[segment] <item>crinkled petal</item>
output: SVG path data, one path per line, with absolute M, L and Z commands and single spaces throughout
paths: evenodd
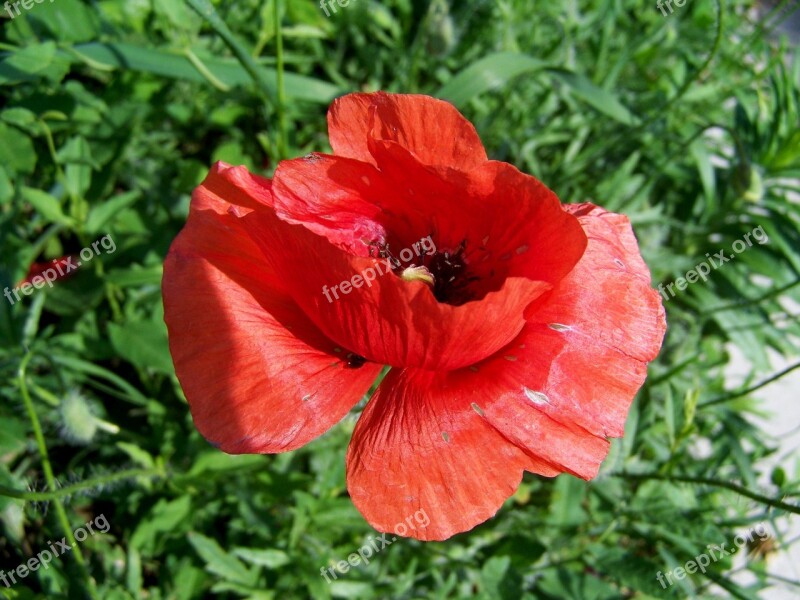
M 551 284 L 522 277 L 509 277 L 500 288 L 486 295 L 482 300 L 458 306 L 438 302 L 424 281 L 405 281 L 391 271 L 388 261 L 352 256 L 302 227 L 293 225 L 275 226 L 271 216 L 254 212 L 241 220 L 254 241 L 259 245 L 275 272 L 285 274 L 283 281 L 292 297 L 319 329 L 341 346 L 371 361 L 396 366 L 410 366 L 428 369 L 454 369 L 483 360 L 515 338 L 525 325 L 524 308 L 550 288 Z
M 394 141 L 372 144 L 380 168 L 350 159 L 319 155 L 284 162 L 277 170 L 274 183 L 276 211 L 283 220 L 302 225 L 343 250 L 361 256 L 375 254 L 375 244 L 388 243 L 395 256 L 429 235 L 440 252 L 454 253 L 462 246 L 472 297 L 477 299 L 500 287 L 507 277 L 518 276 L 554 284 L 571 271 L 586 249 L 586 236 L 577 219 L 563 209 L 557 197 L 538 180 L 505 163 L 489 161 L 468 172 L 425 166 Z
M 483 145 L 473 125 L 450 103 L 423 95 L 390 94 L 379 92 L 370 94 L 357 93 L 338 98 L 328 112 L 329 133 L 330 141 L 336 155 L 374 164 L 368 145 L 368 138 L 394 141 L 410 151 L 423 163 L 429 165 L 446 165 L 453 168 L 466 170 L 480 166 L 487 158 Z
M 541 407 L 551 417 L 564 423 L 577 425 L 597 435 L 622 437 L 626 418 L 632 400 L 646 378 L 648 363 L 658 355 L 666 329 L 665 311 L 659 294 L 651 288 L 650 273 L 639 252 L 638 245 L 627 217 L 608 212 L 589 203 L 565 207 L 578 217 L 589 239 L 587 250 L 575 268 L 555 289 L 532 304 L 526 311 L 527 325 L 513 345 L 477 367 L 490 375 L 511 369 L 516 372 L 518 381 L 542 400 Z
M 188 222 L 173 244 L 165 262 L 163 284 L 165 314 L 171 350 L 177 374 L 187 398 L 198 430 L 212 443 L 228 453 L 275 453 L 298 448 L 336 424 L 367 391 L 379 372 L 381 365 L 369 364 L 349 370 L 344 352 L 308 319 L 286 291 L 282 275 L 271 269 L 260 248 L 253 243 L 241 223 L 243 214 L 272 213 L 269 181 L 250 174 L 244 169 L 218 164 L 195 192 Z M 273 217 L 276 227 L 292 227 Z
M 525 470 L 549 476 L 568 471 L 584 478 L 594 477 L 609 448 L 607 440 L 590 434 L 581 428 L 562 424 L 550 418 L 512 382 L 512 376 L 501 374 L 496 379 L 466 370 L 445 374 L 408 370 L 392 370 L 383 381 L 358 421 L 347 455 L 347 483 L 351 498 L 370 524 L 380 531 L 399 533 L 424 540 L 441 540 L 470 529 L 494 515 L 505 500 L 515 492 Z M 413 530 L 398 526 L 416 514 L 426 515 L 427 519 L 415 519 Z M 418 521 L 430 520 L 426 527 Z

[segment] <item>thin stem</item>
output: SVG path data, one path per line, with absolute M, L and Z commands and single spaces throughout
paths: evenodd
M 0 486 L 0 496 L 5 496 L 33 502 L 43 502 L 59 500 L 80 493 L 85 490 L 115 483 L 119 481 L 139 477 L 165 477 L 164 471 L 159 469 L 129 469 L 118 473 L 108 474 L 87 479 L 72 485 L 59 488 L 53 488 L 49 491 L 43 492 L 28 492 Z
M 800 506 L 789 504 L 777 499 L 772 499 L 752 491 L 746 488 L 730 482 L 726 481 L 686 476 L 673 475 L 618 473 L 613 476 L 634 480 L 652 480 L 675 481 L 720 487 L 733 491 L 741 495 L 757 501 L 768 506 L 796 514 L 800 514 Z
M 238 60 L 254 81 L 267 100 L 272 94 L 272 90 L 263 73 L 248 51 L 230 30 L 218 14 L 211 3 L 207 0 L 186 0 L 187 4 L 201 16 L 220 37 L 230 49 Z
M 681 99 L 688 90 L 709 66 L 716 56 L 719 49 L 722 37 L 724 12 L 725 12 L 725 5 L 724 0 L 716 0 L 717 11 L 716 28 L 714 41 L 710 51 L 702 65 L 697 69 L 692 77 L 687 78 L 684 83 L 675 95 L 668 100 L 651 118 L 642 125 L 643 128 L 660 118 L 660 115 L 669 110 L 677 101 Z
M 798 362 L 760 382 L 746 389 L 735 391 L 729 393 L 700 404 L 700 407 L 706 407 L 741 397 L 751 393 L 779 379 L 800 367 L 800 362 Z
M 279 133 L 278 138 L 278 160 L 282 160 L 287 158 L 288 137 L 286 125 L 285 111 L 286 101 L 285 96 L 284 73 L 284 63 L 281 18 L 281 8 L 282 4 L 281 0 L 275 0 L 273 4 L 274 8 L 274 17 L 276 44 L 277 96 L 276 109 Z
M 749 306 L 760 304 L 765 301 L 778 296 L 800 284 L 800 278 L 784 286 L 771 290 L 758 298 L 748 299 L 736 302 L 732 304 L 724 305 L 707 309 L 699 313 L 702 316 L 708 315 L 730 310 L 737 310 Z
M 38 448 L 47 485 L 52 490 L 56 490 L 56 483 L 40 422 L 27 387 L 26 376 L 26 368 L 32 357 L 32 353 L 28 351 L 20 364 L 18 371 L 18 381 L 22 398 L 30 419 Z M 92 579 L 89 573 L 82 553 L 76 541 L 63 504 L 56 497 L 53 501 L 58 519 L 67 540 L 74 551 L 75 560 L 85 580 L 86 591 L 94 599 L 99 599 Z
M 199 73 L 216 89 L 223 92 L 228 92 L 232 88 L 217 78 L 195 54 L 190 48 L 185 48 L 183 51 L 184 56 L 188 59 Z

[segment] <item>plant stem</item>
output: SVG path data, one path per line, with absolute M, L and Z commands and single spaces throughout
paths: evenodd
M 99 476 L 87 479 L 72 485 L 44 492 L 28 492 L 0 486 L 0 495 L 35 502 L 42 502 L 59 500 L 66 497 L 77 494 L 85 490 L 100 486 L 112 484 L 122 480 L 138 477 L 162 477 L 166 475 L 161 469 L 130 469 L 116 473 Z
M 675 481 L 720 487 L 733 491 L 741 495 L 757 501 L 768 506 L 796 514 L 800 514 L 800 506 L 789 504 L 777 499 L 772 499 L 752 491 L 746 488 L 727 481 L 696 477 L 675 475 L 643 474 L 620 473 L 613 476 L 634 480 L 652 480 Z
M 207 0 L 186 0 L 187 4 L 201 16 L 220 37 L 230 49 L 254 81 L 266 100 L 272 96 L 272 90 L 263 73 L 250 54 L 222 20 L 211 3 Z
M 700 404 L 699 407 L 705 407 L 721 403 L 747 395 L 779 379 L 800 367 L 800 361 L 754 385 L 745 389 L 731 392 Z
M 288 135 L 287 134 L 285 114 L 285 105 L 284 64 L 282 32 L 281 21 L 281 10 L 282 4 L 281 0 L 274 0 L 274 14 L 276 45 L 277 93 L 276 111 L 277 115 L 279 133 L 278 138 L 278 160 L 282 160 L 287 158 Z
M 40 422 L 27 387 L 26 378 L 26 368 L 32 357 L 29 350 L 20 363 L 18 374 L 18 381 L 22 398 L 32 425 L 41 460 L 46 482 L 49 489 L 56 490 L 56 483 Z M 93 581 L 89 573 L 82 553 L 76 541 L 64 507 L 58 498 L 53 500 L 57 516 L 67 541 L 74 551 L 75 560 L 84 578 L 86 590 L 90 597 L 99 600 Z

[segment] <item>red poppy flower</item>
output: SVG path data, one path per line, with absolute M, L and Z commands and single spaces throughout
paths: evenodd
M 627 219 L 590 204 L 562 206 L 552 191 L 508 164 L 488 160 L 475 129 L 450 104 L 427 97 L 379 93 L 350 95 L 335 101 L 328 115 L 332 155 L 315 154 L 280 163 L 272 181 L 219 162 L 194 194 L 187 224 L 173 244 L 165 263 L 163 289 L 171 352 L 197 428 L 212 443 L 228 453 L 273 453 L 296 449 L 330 429 L 365 395 L 385 364 L 392 367 L 358 420 L 347 455 L 347 486 L 354 503 L 374 528 L 427 540 L 443 540 L 489 519 L 519 485 L 524 470 L 550 477 L 565 472 L 590 480 L 609 450 L 609 437 L 621 437 L 628 408 L 661 344 L 665 328 L 664 310 Z M 408 519 L 420 510 L 429 518 L 426 526 Z

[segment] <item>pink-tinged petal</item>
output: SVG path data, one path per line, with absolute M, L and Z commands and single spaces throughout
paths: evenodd
M 550 477 L 566 471 L 588 479 L 595 475 L 608 450 L 608 442 L 577 427 L 564 425 L 550 418 L 520 390 L 509 392 L 507 376 L 495 379 L 466 370 L 447 374 L 394 369 L 385 378 L 358 421 L 347 455 L 347 484 L 352 500 L 372 526 L 380 531 L 397 533 L 423 540 L 442 540 L 472 528 L 493 516 L 518 487 L 524 469 Z M 415 518 L 413 530 L 407 517 L 422 513 L 430 522 L 426 527 Z
M 240 214 L 271 213 L 268 181 L 252 176 L 245 169 L 216 165 L 202 186 L 194 192 L 189 221 L 172 245 L 164 266 L 163 295 L 171 350 L 177 374 L 187 398 L 198 430 L 212 443 L 228 453 L 271 453 L 296 449 L 331 428 L 366 393 L 381 369 L 380 365 L 366 364 L 357 369 L 348 369 L 346 355 L 307 318 L 285 290 L 284 277 L 276 273 L 242 227 Z M 275 227 L 291 227 L 273 216 Z
M 326 238 L 332 244 L 352 254 L 369 257 L 371 243 L 385 239 L 386 233 L 381 220 L 381 207 L 372 200 L 390 195 L 392 191 L 386 186 L 379 172 L 371 165 L 350 159 L 312 153 L 304 158 L 282 161 L 276 171 L 274 180 L 276 213 L 282 219 L 290 223 L 303 225 L 310 231 Z
M 371 94 L 351 94 L 335 100 L 328 114 L 329 133 L 330 141 L 336 155 L 374 164 L 367 142 L 369 138 L 396 142 L 413 153 L 425 165 L 446 165 L 453 168 L 466 170 L 480 166 L 487 158 L 483 145 L 473 125 L 450 103 L 423 95 L 406 95 L 378 92 Z
M 529 323 L 514 343 L 477 367 L 490 378 L 509 373 L 513 378 L 512 391 L 519 391 L 523 386 L 540 401 L 541 410 L 559 422 L 581 427 L 597 435 L 615 437 L 623 436 L 626 417 L 632 400 L 646 378 L 648 363 L 658 355 L 666 328 L 665 312 L 659 294 L 651 288 L 649 271 L 640 254 L 627 217 L 605 211 L 593 205 L 583 204 L 566 208 L 578 217 L 589 239 L 587 250 L 575 269 L 552 291 L 533 303 L 525 312 Z

